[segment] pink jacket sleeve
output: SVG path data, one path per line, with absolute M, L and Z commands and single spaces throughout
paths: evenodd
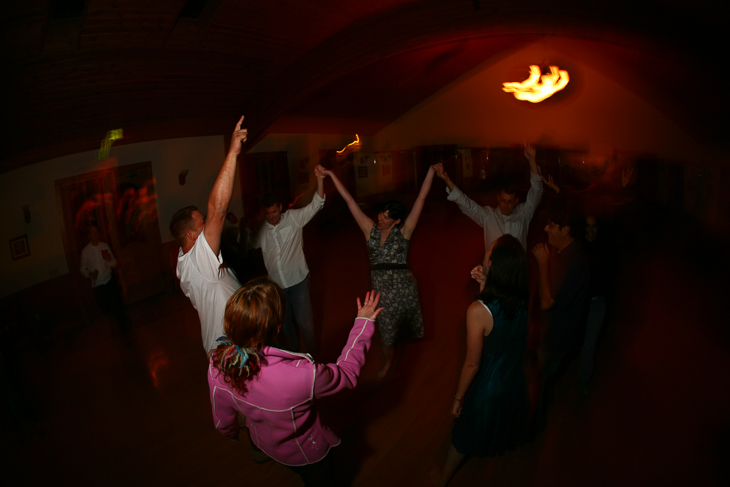
M 210 390 L 212 411 L 215 427 L 223 434 L 234 440 L 238 439 L 239 430 L 240 428 L 237 419 L 237 413 L 233 406 L 233 397 L 234 393 L 231 386 L 227 384 L 224 385 L 219 381 L 215 379 L 219 372 L 210 364 L 208 374 L 208 378 Z
M 355 321 L 346 345 L 343 349 L 336 363 L 332 364 L 317 364 L 314 387 L 314 397 L 326 396 L 334 394 L 344 389 L 350 389 L 356 386 L 360 371 L 365 361 L 366 353 L 370 346 L 372 336 L 374 332 L 374 321 L 367 318 L 357 317 Z

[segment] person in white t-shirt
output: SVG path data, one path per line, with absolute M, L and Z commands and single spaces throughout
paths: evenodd
M 288 343 L 288 351 L 299 352 L 300 342 L 294 322 L 296 320 L 305 350 L 311 355 L 315 355 L 317 351 L 317 343 L 315 338 L 313 313 L 311 304 L 309 271 L 303 251 L 303 228 L 325 204 L 323 180 L 324 175 L 316 171 L 317 188 L 309 205 L 302 208 L 282 212 L 282 206 L 275 194 L 269 193 L 263 197 L 261 204 L 265 221 L 251 241 L 251 248 L 261 248 L 268 275 L 283 289 L 285 296 L 285 319 L 283 331 Z
M 80 271 L 83 276 L 90 279 L 93 292 L 98 305 L 103 313 L 111 313 L 116 319 L 120 334 L 125 338 L 129 332 L 129 321 L 124 310 L 123 301 L 115 278 L 112 269 L 117 266 L 117 261 L 109 245 L 100 241 L 99 228 L 93 225 L 88 227 L 89 243 L 82 249 L 81 256 Z
M 194 206 L 185 207 L 174 214 L 170 224 L 170 231 L 181 247 L 178 258 L 177 273 L 183 293 L 188 297 L 199 314 L 203 343 L 206 353 L 216 348 L 216 341 L 219 337 L 224 336 L 223 319 L 227 302 L 230 297 L 240 286 L 235 274 L 223 262 L 220 249 L 221 237 L 232 194 L 236 170 L 236 162 L 242 145 L 247 139 L 247 129 L 240 128 L 244 118 L 242 115 L 233 133 L 228 153 L 208 199 L 207 218 Z

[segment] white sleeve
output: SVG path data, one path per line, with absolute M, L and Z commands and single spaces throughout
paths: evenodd
M 484 229 L 491 215 L 490 208 L 481 206 L 466 196 L 458 187 L 454 186 L 454 190 L 450 192 L 447 186 L 446 190 L 449 195 L 447 200 L 455 202 L 463 213 Z
M 287 212 L 296 224 L 300 227 L 304 226 L 313 218 L 315 214 L 323 208 L 325 200 L 325 198 L 320 197 L 316 191 L 310 204 L 301 209 L 291 210 Z
M 530 172 L 530 189 L 528 192 L 525 204 L 523 210 L 523 216 L 528 223 L 531 220 L 533 215 L 543 196 L 543 184 L 541 175 Z
M 205 238 L 204 230 L 199 236 L 190 251 L 191 262 L 196 268 L 202 277 L 207 280 L 213 282 L 221 280 L 224 274 L 220 272 L 220 267 L 223 262 L 220 250 L 216 257 Z

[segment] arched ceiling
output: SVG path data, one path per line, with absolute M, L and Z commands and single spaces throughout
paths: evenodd
M 191 0 L 121 0 L 24 0 L 2 8 L 2 103 L 3 107 L 1 172 L 59 156 L 96 149 L 108 130 L 123 127 L 126 144 L 168 138 L 229 133 L 238 116 L 245 113 L 251 139 L 261 138 L 268 130 L 292 132 L 375 133 L 423 100 L 473 68 L 534 42 L 554 38 L 574 40 L 573 53 L 654 105 L 699 140 L 725 141 L 725 124 L 720 122 L 728 107 L 727 95 L 708 101 L 707 88 L 693 89 L 699 79 L 719 83 L 718 93 L 728 85 L 721 78 L 727 16 L 715 1 L 627 0 L 600 3 L 575 0 L 538 1 L 476 0 L 210 0 L 201 2 L 199 12 L 190 12 Z

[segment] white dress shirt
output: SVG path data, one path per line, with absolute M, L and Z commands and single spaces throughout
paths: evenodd
M 98 271 L 96 278 L 92 282 L 92 288 L 107 284 L 112 279 L 112 268 L 116 267 L 117 263 L 109 245 L 103 242 L 100 242 L 95 246 L 90 243 L 82 249 L 81 256 L 80 271 L 84 277 L 89 278 L 91 272 Z M 102 257 L 105 249 L 108 253 L 111 260 L 106 260 Z
M 530 189 L 527 195 L 526 201 L 517 205 L 511 214 L 507 216 L 502 213 L 499 207 L 493 208 L 486 206 L 482 207 L 468 197 L 455 186 L 453 191 L 446 190 L 449 195 L 447 199 L 456 202 L 462 212 L 484 229 L 485 250 L 489 248 L 493 241 L 505 234 L 510 234 L 517 238 L 525 249 L 527 245 L 526 238 L 530 222 L 538 205 L 541 200 L 543 193 L 542 179 L 540 175 L 530 172 Z
M 199 315 L 203 344 L 206 352 L 216 348 L 216 341 L 219 337 L 224 335 L 224 317 L 226 305 L 231 295 L 241 287 L 233 272 L 227 267 L 220 267 L 223 262 L 220 251 L 215 256 L 205 237 L 204 230 L 196 240 L 192 248 L 185 254 L 180 250 L 176 272 L 180 282 L 181 290 L 190 300 Z
M 324 205 L 325 199 L 321 197 L 315 192 L 311 203 L 305 207 L 300 209 L 289 210 L 283 213 L 278 224 L 273 225 L 266 221 L 252 241 L 252 248 L 261 248 L 266 268 L 269 275 L 282 289 L 286 289 L 302 282 L 310 273 L 304 256 L 302 235 L 304 227 Z

